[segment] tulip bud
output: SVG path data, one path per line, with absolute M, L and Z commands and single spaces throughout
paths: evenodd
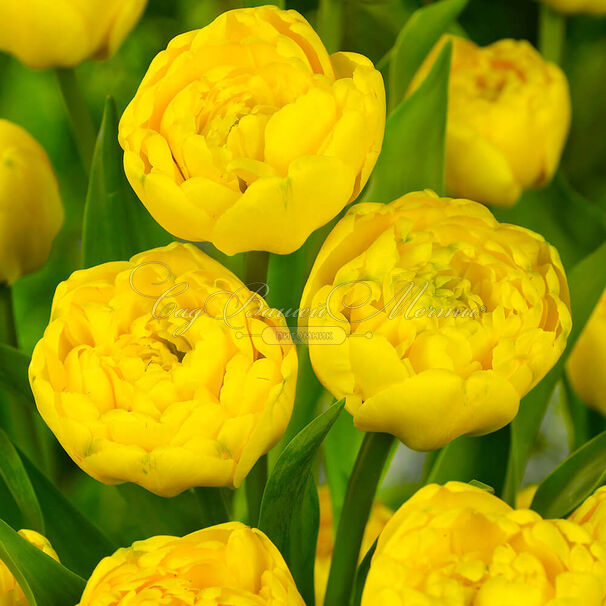
M 569 520 L 544 520 L 538 513 L 528 510 L 514 510 L 498 498 L 478 488 L 458 482 L 451 482 L 443 486 L 432 484 L 421 489 L 395 513 L 381 534 L 371 564 L 361 602 L 362 606 L 441 606 L 446 604 L 484 606 L 601 606 L 606 598 L 606 585 L 603 580 L 606 572 L 606 553 L 603 544 L 594 544 L 586 529 Z
M 567 373 L 574 390 L 585 403 L 596 410 L 606 415 L 606 374 L 604 370 L 606 366 L 606 291 L 604 291 L 598 304 L 594 310 L 574 347 L 570 356 L 567 361 Z
M 131 548 L 122 549 L 101 561 L 88 581 L 79 606 L 146 606 L 154 604 L 216 606 L 238 605 L 273 606 L 305 606 L 280 552 L 260 530 L 248 528 L 237 521 L 204 529 L 183 537 L 159 536 L 134 543 Z
M 227 255 L 256 249 L 285 254 L 297 250 L 311 233 L 335 217 L 363 189 L 381 149 L 385 119 L 385 95 L 382 77 L 367 58 L 347 51 L 330 55 L 308 22 L 297 11 L 266 6 L 228 11 L 205 28 L 178 36 L 155 58 L 120 123 L 119 139 L 123 148 L 125 172 L 135 192 L 159 224 L 180 239 L 211 242 Z
M 433 450 L 464 434 L 482 435 L 503 427 L 515 417 L 521 398 L 545 376 L 563 352 L 571 327 L 568 287 L 558 252 L 539 235 L 518 226 L 499 223 L 484 205 L 461 199 L 438 198 L 433 192 L 416 192 L 388 204 L 357 204 L 337 224 L 321 247 L 302 296 L 301 327 L 332 337 L 309 341 L 310 358 L 317 377 L 337 399 L 343 398 L 357 428 L 365 431 L 390 433 L 415 450 Z
M 27 606 L 28 602 L 21 588 L 7 566 L 0 560 L 0 604 L 3 606 Z M 30 543 L 47 555 L 59 562 L 59 558 L 47 539 L 35 531 L 29 530 L 20 530 L 19 534 Z
M 63 222 L 63 210 L 56 177 L 46 152 L 23 128 L 5 120 L 0 120 L 0 282 L 12 284 L 21 276 L 39 269 L 47 260 L 54 240 Z
M 17 2 L 7 1 L 0 2 L 0 49 L 14 55 L 24 64 L 32 68 L 73 67 L 90 58 L 103 59 L 113 54 L 137 22 L 144 10 L 147 0 L 55 0 L 21 0 Z
M 297 354 L 281 312 L 268 308 L 260 296 L 250 291 L 232 273 L 191 244 L 174 244 L 142 253 L 125 262 L 113 262 L 76 272 L 56 289 L 49 325 L 33 353 L 29 378 L 39 412 L 72 459 L 88 474 L 106 484 L 133 482 L 161 496 L 173 496 L 196 485 L 238 487 L 258 459 L 275 445 L 284 433 L 292 411 L 297 374 Z
M 523 190 L 542 186 L 550 181 L 557 168 L 570 125 L 571 105 L 567 79 L 559 67 L 546 61 L 527 41 L 501 40 L 486 47 L 479 47 L 471 41 L 452 36 L 444 36 L 432 51 L 415 77 L 412 88 L 416 88 L 426 76 L 444 43 L 449 39 L 454 43 L 450 76 L 446 150 L 446 184 L 449 195 L 467 198 L 495 206 L 510 206 L 516 202 Z

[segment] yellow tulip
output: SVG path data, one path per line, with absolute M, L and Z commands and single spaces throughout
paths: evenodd
M 300 311 L 301 327 L 310 330 L 310 356 L 315 373 L 326 388 L 338 399 L 344 398 L 356 426 L 363 431 L 390 433 L 415 450 L 433 450 L 464 434 L 480 435 L 499 429 L 515 418 L 521 397 L 537 384 L 562 354 L 571 326 L 568 285 L 557 251 L 539 235 L 521 227 L 499 223 L 485 206 L 469 200 L 440 198 L 431 192 L 416 192 L 388 204 L 357 204 L 335 227 L 320 249 L 303 294 Z M 313 339 L 314 333 L 332 334 L 335 338 Z
M 606 542 L 606 487 L 602 487 L 598 489 L 579 506 L 569 517 L 570 520 L 584 527 L 591 535 L 594 540 Z
M 321 485 L 318 490 L 320 506 L 320 524 L 317 545 L 315 564 L 315 599 L 318 606 L 323 605 L 334 547 L 334 537 L 333 514 L 329 489 L 326 485 Z M 362 560 L 377 538 L 393 514 L 393 511 L 378 501 L 374 502 L 365 530 L 360 551 L 360 560 Z
M 606 291 L 604 291 L 599 302 L 575 345 L 567 362 L 567 373 L 573 387 L 583 401 L 588 405 L 606 415 L 606 374 L 604 370 L 606 366 Z
M 0 560 L 0 604 L 3 606 L 28 606 L 28 602 L 21 588 L 7 566 Z M 37 532 L 30 530 L 20 530 L 18 533 L 30 543 L 43 552 L 57 561 L 60 560 L 48 540 Z
M 382 144 L 385 116 L 385 95 L 382 77 L 366 57 L 343 51 L 329 56 L 317 34 L 298 12 L 267 6 L 227 11 L 203 29 L 178 36 L 154 60 L 120 122 L 119 138 L 124 151 L 125 172 L 135 192 L 156 220 L 173 235 L 186 240 L 209 241 L 226 254 L 260 249 L 283 254 L 296 251 L 313 231 L 328 222 L 358 195 L 372 171 Z
M 362 599 L 363 606 L 602 606 L 606 598 L 606 551 L 603 544 L 593 544 L 588 531 L 569 520 L 543 520 L 539 514 L 529 510 L 514 510 L 498 498 L 478 488 L 452 481 L 444 486 L 428 485 L 419 491 L 395 513 L 381 534 L 371 564 Z
M 164 604 L 168 605 L 231 606 L 305 606 L 293 579 L 279 551 L 261 531 L 249 528 L 238 522 L 234 522 L 206 528 L 183 537 L 159 536 L 134 543 L 131 548 L 122 549 L 101 561 L 88 581 L 79 606 L 147 606 Z
M 606 0 L 540 0 L 560 12 L 572 14 L 582 13 L 596 15 L 606 15 Z
M 49 326 L 34 351 L 30 368 L 30 381 L 40 414 L 73 460 L 91 476 L 105 483 L 134 482 L 161 496 L 172 496 L 194 486 L 238 486 L 258 459 L 282 437 L 291 415 L 297 374 L 297 356 L 281 312 L 267 308 L 260 296 L 250 292 L 233 274 L 191 244 L 174 244 L 142 253 L 125 262 L 113 262 L 76 272 L 56 289 Z
M 570 125 L 571 105 L 567 79 L 559 67 L 546 61 L 527 41 L 501 40 L 486 47 L 479 47 L 470 41 L 453 36 L 444 36 L 432 51 L 415 77 L 412 88 L 416 88 L 425 77 L 446 40 L 453 41 L 453 55 L 450 76 L 446 152 L 446 184 L 449 194 L 497 206 L 510 206 L 517 201 L 523 190 L 542 186 L 550 181 L 557 168 Z
M 23 63 L 31 68 L 73 67 L 90 58 L 104 59 L 114 53 L 139 19 L 145 8 L 148 0 L 52 0 L 23 0 L 17 1 L 8 0 L 0 3 L 0 49 L 15 56 Z
M 0 119 L 0 283 L 12 284 L 21 276 L 39 269 L 47 260 L 54 240 L 63 222 L 63 208 L 55 175 L 47 154 L 37 141 L 22 128 L 8 121 Z
M 529 509 L 531 505 L 538 488 L 538 484 L 528 484 L 522 489 L 517 493 L 516 500 L 516 509 Z

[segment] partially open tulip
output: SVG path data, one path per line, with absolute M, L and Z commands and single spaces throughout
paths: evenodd
M 63 222 L 64 215 L 57 180 L 47 154 L 38 142 L 22 128 L 8 121 L 0 119 L 0 283 L 12 284 L 21 276 L 39 269 L 47 260 L 54 240 Z
M 72 67 L 90 58 L 106 58 L 116 50 L 137 22 L 147 4 L 147 0 L 52 0 L 3 0 L 0 4 L 0 49 L 15 56 L 24 64 L 33 68 Z
M 246 606 L 305 606 L 293 579 L 279 551 L 262 532 L 236 522 L 206 528 L 183 537 L 159 536 L 134 543 L 131 548 L 122 549 L 101 561 L 88 581 L 79 606 L 149 606 L 153 605 Z
M 453 36 L 444 36 L 428 56 L 415 78 L 413 89 L 425 78 L 444 43 L 450 39 L 453 43 L 452 65 L 450 74 L 446 153 L 446 184 L 449 194 L 497 206 L 510 206 L 516 202 L 523 190 L 542 186 L 549 182 L 557 168 L 570 125 L 571 105 L 567 80 L 560 67 L 546 61 L 527 41 L 501 40 L 486 47 L 479 47 L 471 41 Z
M 381 149 L 385 117 L 385 95 L 382 77 L 366 57 L 345 51 L 330 56 L 309 23 L 296 11 L 266 6 L 228 11 L 205 28 L 178 36 L 155 58 L 120 123 L 119 138 L 124 151 L 124 165 L 128 181 L 154 218 L 173 235 L 187 240 L 210 241 L 227 255 L 256 249 L 285 254 L 297 250 L 312 232 L 335 217 L 363 189 Z
M 541 0 L 542 2 L 561 12 L 571 14 L 581 14 L 604 15 L 606 14 L 606 0 Z
M 108 263 L 75 273 L 59 285 L 54 297 L 50 323 L 34 351 L 30 368 L 30 381 L 40 414 L 73 460 L 88 474 L 107 484 L 131 481 L 161 496 L 172 496 L 194 486 L 238 486 L 258 459 L 282 437 L 291 415 L 297 374 L 297 355 L 281 313 L 276 310 L 261 316 L 257 311 L 264 301 L 247 289 L 233 274 L 192 245 L 176 243 L 137 255 L 129 261 Z
M 324 600 L 335 542 L 333 511 L 328 486 L 322 485 L 318 490 L 320 506 L 320 522 L 314 571 L 315 594 L 316 604 L 321 606 Z M 360 560 L 362 560 L 377 538 L 393 514 L 392 510 L 378 501 L 374 502 L 364 533 L 360 553 Z
M 573 387 L 583 401 L 588 405 L 606 415 L 606 291 L 605 291 L 578 339 L 567 362 L 567 373 Z
M 301 327 L 310 329 L 310 358 L 317 377 L 337 399 L 343 398 L 358 430 L 392 433 L 408 446 L 418 450 L 436 449 L 463 434 L 480 435 L 499 429 L 515 418 L 521 398 L 551 369 L 563 351 L 571 326 L 568 285 L 557 251 L 539 235 L 518 226 L 499 223 L 485 206 L 469 200 L 440 198 L 431 192 L 416 192 L 388 204 L 368 203 L 355 205 L 335 227 L 322 246 L 310 274 L 301 302 Z M 322 340 L 312 338 L 315 333 L 329 335 Z
M 395 513 L 381 534 L 371 564 L 362 598 L 363 606 L 602 606 L 606 597 L 606 551 L 603 544 L 592 544 L 592 538 L 586 529 L 568 520 L 543 520 L 539 514 L 529 510 L 514 510 L 498 498 L 476 487 L 452 481 L 444 486 L 432 484 L 421 489 Z
M 0 561 L 0 606 L 28 606 L 28 602 L 20 586 L 4 562 Z M 29 530 L 20 530 L 18 533 L 30 543 L 47 555 L 58 561 L 58 556 L 47 539 L 35 531 Z

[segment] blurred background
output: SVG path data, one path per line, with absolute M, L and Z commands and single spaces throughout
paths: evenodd
M 39 71 L 29 70 L 7 55 L 0 54 L 0 116 L 23 126 L 43 145 L 50 157 L 58 177 L 67 217 L 50 259 L 43 269 L 18 281 L 14 287 L 19 346 L 30 353 L 48 322 L 51 301 L 56 285 L 79 267 L 82 217 L 88 179 L 77 152 L 55 73 L 51 70 Z M 559 186 L 573 189 L 585 199 L 588 207 L 606 210 L 606 139 L 603 126 L 606 114 L 606 19 L 577 16 L 567 19 L 566 44 L 562 66 L 570 81 L 573 110 L 572 128 L 559 175 Z M 103 62 L 87 61 L 75 70 L 98 128 L 107 94 L 114 96 L 120 114 L 132 97 L 153 57 L 177 34 L 204 26 L 221 12 L 238 7 L 243 3 L 215 0 L 150 0 L 144 16 L 120 49 L 111 59 Z M 340 4 L 343 21 L 340 49 L 364 53 L 378 65 L 392 46 L 401 28 L 414 10 L 427 3 L 420 0 L 343 0 Z M 524 38 L 536 44 L 539 4 L 532 0 L 470 0 L 456 29 L 482 46 L 504 37 Z M 120 536 L 122 544 L 128 541 L 121 523 L 120 507 L 126 507 L 124 492 L 98 485 L 66 461 L 51 471 L 57 481 L 73 500 L 106 528 Z M 559 395 L 557 391 L 527 472 L 526 482 L 539 480 L 570 452 Z M 553 221 L 550 213 L 559 212 L 558 205 L 539 203 L 540 224 L 547 225 L 551 233 L 542 232 L 560 251 L 567 269 L 596 244 L 594 226 L 586 224 L 576 225 L 572 233 L 562 233 L 561 221 Z M 411 452 L 401 447 L 387 479 L 384 499 L 395 503 L 402 498 L 402 486 L 412 488 L 421 475 L 426 455 Z M 318 7 L 317 0 L 286 1 L 287 8 L 297 9 L 314 25 Z M 187 527 L 188 494 L 182 497 L 185 531 Z M 134 538 L 144 530 L 131 528 Z M 66 457 L 57 445 L 57 458 Z M 136 501 L 136 487 L 132 487 L 132 498 Z

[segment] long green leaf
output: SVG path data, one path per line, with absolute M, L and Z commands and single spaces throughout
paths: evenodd
M 108 97 L 105 106 L 101 127 L 98 135 L 94 153 L 84 215 L 82 243 L 82 267 L 89 267 L 110 261 L 126 260 L 138 252 L 167 243 L 173 239 L 161 228 L 155 222 L 137 199 L 126 180 L 122 165 L 122 153 L 117 140 L 118 121 L 115 104 L 112 98 Z
M 378 539 L 377 539 L 365 555 L 356 572 L 355 585 L 352 597 L 352 606 L 360 606 L 364 588 L 373 557 L 377 547 Z
M 28 375 L 28 370 L 31 359 L 29 355 L 9 345 L 0 344 L 0 388 L 5 390 L 13 395 L 17 396 L 18 401 L 24 404 L 33 405 L 34 401 L 29 382 Z
M 92 522 L 88 521 L 52 483 L 23 455 L 20 456 L 33 486 L 45 519 L 46 535 L 58 554 L 63 564 L 84 578 L 88 578 L 94 568 L 102 558 L 114 552 L 118 548 Z
M 279 549 L 289 566 L 301 594 L 308 605 L 313 606 L 314 594 L 313 569 L 319 521 L 319 509 L 312 471 L 314 459 L 322 443 L 344 406 L 344 401 L 335 404 L 308 424 L 300 433 L 296 435 L 281 454 L 267 483 L 261 506 L 259 526 Z
M 0 520 L 0 559 L 4 562 L 18 582 L 31 606 L 72 606 L 79 602 L 85 583 L 83 579 L 32 545 L 7 525 L 4 521 Z
M 546 518 L 562 518 L 568 515 L 600 486 L 606 481 L 606 432 L 603 432 L 574 452 L 551 473 L 539 486 L 530 507 Z
M 390 109 L 395 108 L 404 98 L 416 73 L 429 52 L 441 36 L 458 16 L 467 4 L 468 0 L 444 0 L 416 10 L 402 29 L 392 50 L 389 71 L 389 92 L 388 96 Z
M 509 503 L 514 500 L 520 483 L 535 439 L 548 406 L 550 397 L 563 371 L 565 360 L 590 316 L 606 285 L 606 274 L 603 269 L 606 265 L 606 241 L 599 248 L 576 265 L 568 276 L 571 299 L 573 326 L 565 351 L 558 362 L 542 381 L 527 395 L 522 400 L 519 412 L 511 424 L 512 437 L 515 445 L 510 451 L 504 497 Z
M 45 528 L 41 508 L 29 477 L 24 467 L 21 459 L 16 449 L 4 431 L 0 429 L 0 473 L 22 515 L 27 528 L 45 535 Z
M 427 77 L 418 89 L 401 103 L 388 118 L 383 146 L 371 179 L 364 197 L 364 202 L 380 202 L 387 203 L 409 192 L 429 188 L 439 193 L 444 193 L 445 141 L 448 99 L 448 88 L 452 43 L 448 42 L 440 53 Z

